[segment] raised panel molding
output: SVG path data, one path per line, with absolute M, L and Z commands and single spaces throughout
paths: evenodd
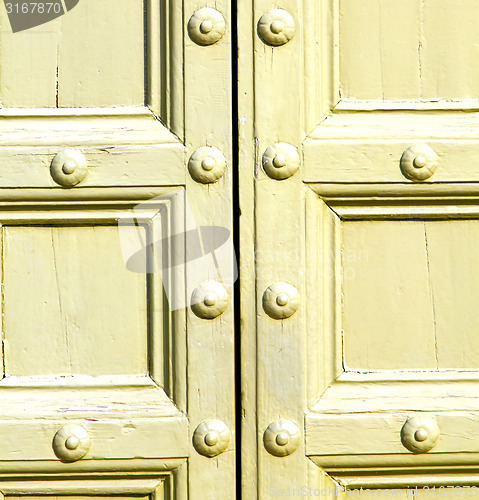
M 0 175 L 0 187 L 57 187 L 50 175 L 50 165 L 53 158 L 64 147 L 75 147 L 85 153 L 90 173 L 82 186 L 120 186 L 143 185 L 159 186 L 184 185 L 186 179 L 184 137 L 184 76 L 183 45 L 179 36 L 183 31 L 183 5 L 173 1 L 145 0 L 142 20 L 143 32 L 141 39 L 145 41 L 144 56 L 144 100 L 143 105 L 92 107 L 63 107 L 59 103 L 44 107 L 40 98 L 40 107 L 0 108 L 0 160 L 5 166 Z M 15 34 L 5 33 L 3 41 L 9 48 L 10 41 L 25 37 L 25 43 L 32 43 L 28 33 Z M 16 90 L 21 97 L 21 84 L 35 80 L 27 69 L 22 68 L 29 75 L 15 74 L 20 80 Z M 40 70 L 29 55 L 25 65 L 32 64 L 31 73 Z M 44 49 L 56 52 L 57 43 L 51 45 L 50 41 Z M 110 58 L 109 53 L 98 48 L 99 57 Z M 39 44 L 41 33 L 35 32 L 32 36 Z M 71 16 L 57 22 L 73 22 Z M 74 60 L 67 71 L 75 72 Z M 100 78 L 100 70 L 92 72 L 95 78 Z M 55 61 L 47 60 L 44 65 L 52 65 Z M 33 91 L 25 89 L 24 94 L 31 95 Z M 43 80 L 39 79 L 36 89 L 40 87 Z M 78 84 L 75 79 L 67 75 L 74 84 Z M 87 95 L 89 89 L 82 89 Z M 78 47 L 79 54 L 84 55 Z
M 145 108 L 119 110 L 81 109 L 69 110 L 36 110 L 29 113 L 24 110 L 2 110 L 0 117 L 0 128 L 2 135 L 0 142 L 0 159 L 6 166 L 0 174 L 0 187 L 51 187 L 58 187 L 50 173 L 51 161 L 65 147 L 74 147 L 82 151 L 87 160 L 88 176 L 81 184 L 86 187 L 146 185 L 157 186 L 184 185 L 186 175 L 184 146 Z
M 343 264 L 347 249 L 342 248 L 342 231 L 345 224 L 374 224 L 376 220 L 389 224 L 399 221 L 423 222 L 446 221 L 450 224 L 479 220 L 479 188 L 477 184 L 440 184 L 433 186 L 373 184 L 326 184 L 305 185 L 307 241 L 321 250 L 308 248 L 307 254 L 319 264 L 317 273 L 306 280 L 311 309 L 317 309 L 316 338 L 310 338 L 309 395 L 310 405 L 305 417 L 305 437 L 306 455 L 342 486 L 350 488 L 384 488 L 432 485 L 474 485 L 479 479 L 479 399 L 475 396 L 479 382 L 479 370 L 474 367 L 466 369 L 400 369 L 356 370 L 348 368 L 344 356 L 348 333 L 343 324 L 344 306 Z M 429 416 L 438 422 L 439 438 L 431 450 L 423 453 L 412 453 L 401 443 L 401 430 L 408 419 L 417 415 Z M 419 342 L 417 349 L 424 349 L 424 342 Z M 312 271 L 315 262 L 308 262 Z
M 68 497 L 68 495 L 83 495 L 85 500 L 90 499 L 101 498 L 110 495 L 132 496 L 137 497 L 144 495 L 152 500 L 173 500 L 168 491 L 171 487 L 169 474 L 162 475 L 149 473 L 139 474 L 133 471 L 130 476 L 121 473 L 114 475 L 105 474 L 101 476 L 94 474 L 82 474 L 74 473 L 67 477 L 63 474 L 58 474 L 53 477 L 45 476 L 41 474 L 33 475 L 25 475 L 18 477 L 10 477 L 5 474 L 0 477 L 0 490 L 6 500 L 17 495 L 26 499 L 30 497 L 39 498 L 46 498 L 50 495 L 56 495 Z
M 184 277 L 181 269 L 170 269 L 168 278 L 149 268 L 150 273 L 145 281 L 149 312 L 149 318 L 144 330 L 147 337 L 148 360 L 145 375 L 109 375 L 91 376 L 87 374 L 67 376 L 12 376 L 5 373 L 0 383 L 3 405 L 2 420 L 0 424 L 2 442 L 0 461 L 25 461 L 40 469 L 51 460 L 58 471 L 73 464 L 65 465 L 55 458 L 52 447 L 53 436 L 66 423 L 78 423 L 87 429 L 91 438 L 90 450 L 81 462 L 93 466 L 96 460 L 107 464 L 109 460 L 124 459 L 127 467 L 136 467 L 129 461 L 136 458 L 162 460 L 148 463 L 155 467 L 175 468 L 189 456 L 189 424 L 184 412 L 186 406 L 183 396 L 187 382 L 183 372 L 186 340 L 184 334 L 185 310 L 170 311 L 166 298 L 171 296 L 170 287 L 175 287 L 175 293 L 186 293 L 181 284 Z M 171 238 L 170 220 L 175 219 L 178 224 L 185 211 L 184 189 L 162 189 L 132 188 L 113 193 L 103 190 L 60 190 L 55 198 L 49 190 L 3 190 L 0 224 L 4 227 L 38 228 L 53 227 L 117 226 L 122 223 L 144 225 L 150 246 L 145 246 L 145 257 L 161 265 L 184 253 L 180 239 Z M 175 352 L 171 363 L 164 363 L 165 357 L 169 357 Z M 2 293 L 8 293 L 8 287 L 2 286 Z M 20 419 L 24 415 L 28 407 L 28 418 Z M 39 461 L 45 461 L 44 465 L 33 465 Z M 2 364 L 8 371 L 8 362 Z
M 420 94 L 402 98 L 372 97 L 368 99 L 345 98 L 341 83 L 341 33 L 340 18 L 344 13 L 343 2 L 352 5 L 358 10 L 347 28 L 352 31 L 351 46 L 360 47 L 355 39 L 361 30 L 353 27 L 355 21 L 366 32 L 375 55 L 392 72 L 398 72 L 402 64 L 418 64 L 417 51 L 433 51 L 444 42 L 433 29 L 435 20 L 442 24 L 440 14 L 434 6 L 427 6 L 430 43 L 420 42 L 424 34 L 417 31 L 419 24 L 419 10 L 424 8 L 419 1 L 412 0 L 395 15 L 395 6 L 381 1 L 373 5 L 367 2 L 346 2 L 342 0 L 326 0 L 319 5 L 311 0 L 302 0 L 304 66 L 302 70 L 303 95 L 302 118 L 304 135 L 302 177 L 305 182 L 360 183 L 407 182 L 399 167 L 400 156 L 409 147 L 417 143 L 425 143 L 432 147 L 439 156 L 437 172 L 425 182 L 431 183 L 444 182 L 473 182 L 479 180 L 477 170 L 474 166 L 479 153 L 478 130 L 478 100 L 466 92 L 463 98 L 459 95 L 453 98 L 421 98 Z M 384 56 L 411 47 L 410 37 L 414 38 L 414 59 L 401 53 L 400 64 L 388 64 L 393 60 L 399 60 L 394 56 Z M 363 72 L 365 89 L 371 88 L 372 80 L 382 72 L 375 66 Z M 463 23 L 463 18 L 456 18 L 452 5 L 445 5 L 441 9 L 451 9 L 452 23 Z M 450 71 L 451 79 L 445 78 L 446 85 L 453 85 L 450 80 L 461 82 L 458 72 Z M 376 15 L 378 10 L 390 28 L 381 33 L 381 21 Z M 393 31 L 407 24 L 408 28 L 399 38 L 394 38 Z M 468 25 L 461 37 L 475 36 L 475 28 Z M 444 50 L 450 65 L 453 51 L 449 45 Z M 361 58 L 350 58 L 356 70 L 361 67 Z M 357 20 L 361 18 L 374 24 L 374 30 L 364 28 L 368 25 Z M 397 85 L 398 78 L 390 77 L 390 84 Z M 412 76 L 403 70 L 400 75 L 406 79 Z M 441 69 L 443 77 L 450 74 Z M 316 15 L 304 15 L 313 11 Z M 384 52 L 379 54 L 380 44 Z M 431 76 L 437 74 L 429 69 Z
M 437 454 L 432 459 L 430 455 L 411 456 L 408 463 L 404 462 L 401 466 L 389 466 L 389 462 L 396 456 L 382 455 L 347 456 L 335 457 L 309 456 L 310 460 L 316 466 L 320 467 L 342 487 L 348 490 L 364 488 L 365 489 L 416 488 L 430 487 L 467 486 L 477 486 L 479 479 L 479 470 L 476 465 L 478 456 L 472 458 L 467 454 L 458 454 L 457 461 L 462 463 L 458 466 L 449 466 L 443 465 L 450 459 L 449 455 Z
M 321 178 L 324 182 L 387 183 L 400 183 L 411 182 L 401 173 L 400 164 L 401 156 L 408 147 L 419 143 L 425 143 L 438 154 L 437 171 L 423 183 L 456 182 L 474 182 L 479 180 L 477 170 L 474 166 L 479 152 L 478 131 L 478 114 L 476 110 L 465 111 L 460 109 L 442 110 L 435 109 L 413 110 L 407 113 L 407 105 L 403 110 L 393 109 L 376 111 L 372 110 L 333 111 L 312 133 L 303 143 L 304 157 L 303 181 L 314 182 Z

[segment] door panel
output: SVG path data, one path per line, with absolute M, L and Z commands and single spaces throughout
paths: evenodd
M 342 249 L 344 362 L 347 367 L 356 371 L 423 369 L 437 370 L 446 369 L 478 369 L 478 349 L 476 337 L 473 332 L 478 328 L 474 307 L 477 301 L 475 284 L 477 280 L 476 249 L 477 220 L 452 220 L 374 221 L 355 221 L 343 223 L 343 245 Z M 458 263 L 453 268 L 451 262 Z
M 453 1 L 435 2 L 423 2 L 412 0 L 400 3 L 384 0 L 377 2 L 347 0 L 339 3 L 339 46 L 340 68 L 339 75 L 342 99 L 363 100 L 408 100 L 419 101 L 476 99 L 479 91 L 477 74 L 470 66 L 478 54 L 474 42 L 479 36 L 477 25 L 473 20 L 478 14 L 477 2 L 469 1 L 462 5 L 472 17 L 464 16 Z
M 0 88 L 2 106 L 9 108 L 41 108 L 135 106 L 143 106 L 145 86 L 144 9 L 143 3 L 132 0 L 123 3 L 120 10 L 114 1 L 92 2 L 82 0 L 75 8 L 76 11 L 24 32 L 14 33 L 5 29 L 2 33 L 2 74 Z M 6 9 L 2 9 L 0 21 L 2 26 L 9 27 Z M 121 33 L 120 37 L 112 37 L 110 32 Z M 129 13 L 126 17 L 123 8 Z
M 144 375 L 148 372 L 147 353 L 147 299 L 146 276 L 129 272 L 125 265 L 118 243 L 118 228 L 114 226 L 46 227 L 28 227 L 6 226 L 3 233 L 4 253 L 4 294 L 5 371 L 8 375 L 17 376 L 69 375 Z M 17 301 L 23 290 L 28 290 L 30 297 L 23 305 Z M 137 234 L 136 226 L 129 226 L 129 232 Z M 95 315 L 89 314 L 94 309 Z
M 227 2 L 215 3 L 225 31 L 214 44 L 196 44 L 188 33 L 188 21 L 202 5 L 192 2 L 81 0 L 74 9 L 38 27 L 12 33 L 4 6 L 0 6 L 0 103 L 0 156 L 3 166 L 0 175 L 2 354 L 0 390 L 0 493 L 5 496 L 41 498 L 52 495 L 83 499 L 112 497 L 166 499 L 235 498 L 233 311 L 234 254 L 232 246 L 231 124 L 231 75 L 230 8 Z
M 243 356 L 249 363 L 243 371 L 243 426 L 244 498 L 267 498 L 273 494 L 290 495 L 304 487 L 382 488 L 476 484 L 478 456 L 476 391 L 478 376 L 475 306 L 477 301 L 476 270 L 478 113 L 477 70 L 467 62 L 475 53 L 479 34 L 473 21 L 457 12 L 451 2 L 409 2 L 329 0 L 318 2 L 294 0 L 283 2 L 281 12 L 262 0 L 255 2 L 253 13 L 240 8 L 239 26 L 257 26 L 255 34 L 239 33 L 240 185 L 242 260 Z M 256 483 L 247 479 L 257 467 Z M 478 7 L 470 2 L 471 14 Z

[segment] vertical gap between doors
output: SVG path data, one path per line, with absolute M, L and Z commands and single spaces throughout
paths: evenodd
M 233 238 L 238 271 L 238 278 L 235 282 L 234 287 L 234 317 L 235 353 L 235 428 L 236 472 L 236 496 L 238 500 L 242 499 L 241 490 L 241 438 L 242 416 L 241 377 L 241 368 L 240 303 L 240 284 L 239 267 L 240 245 L 240 225 L 239 221 L 240 217 L 239 194 L 239 171 L 238 167 L 239 155 L 238 116 L 238 59 L 237 55 L 238 49 L 237 18 L 237 0 L 231 0 L 231 63 L 232 73 L 231 77 L 232 85 L 232 133 L 233 183 Z

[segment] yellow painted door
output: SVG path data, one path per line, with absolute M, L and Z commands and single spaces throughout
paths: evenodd
M 395 496 L 393 488 L 410 497 L 477 495 L 479 455 L 479 322 L 477 311 L 479 296 L 479 83 L 477 61 L 479 4 L 474 0 L 459 3 L 448 0 L 286 0 L 280 4 L 261 0 L 239 3 L 239 142 L 241 260 L 243 439 L 243 498 L 342 496 L 342 489 L 364 489 L 356 495 Z
M 235 497 L 233 312 L 232 285 L 235 275 L 232 246 L 231 27 L 229 2 L 220 0 L 206 7 L 195 1 L 131 0 L 54 0 L 48 3 L 13 1 L 0 5 L 0 197 L 2 354 L 0 390 L 0 494 L 7 499 L 23 498 L 37 500 L 54 495 L 76 500 L 109 497 L 167 499 L 226 499 Z

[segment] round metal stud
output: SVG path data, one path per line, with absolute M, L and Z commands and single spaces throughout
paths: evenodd
M 220 40 L 225 33 L 226 26 L 224 17 L 221 13 L 214 9 L 205 7 L 198 10 L 192 15 L 188 23 L 188 32 L 191 39 L 196 43 L 204 46 L 213 44 Z
M 218 180 L 224 173 L 226 166 L 226 160 L 223 154 L 218 148 L 205 146 L 194 151 L 189 160 L 188 166 L 190 173 L 195 180 L 202 183 L 212 183 Z
M 300 299 L 297 289 L 291 284 L 284 282 L 277 282 L 270 285 L 265 291 L 263 295 L 263 307 L 266 313 L 273 319 L 284 319 L 293 315 L 298 310 Z
M 53 441 L 53 448 L 56 455 L 60 460 L 67 462 L 77 461 L 85 456 L 89 450 L 90 446 L 90 438 L 87 431 L 83 426 L 75 424 L 69 424 L 62 427 L 55 435 Z
M 298 448 L 300 441 L 300 431 L 297 425 L 290 420 L 280 419 L 270 424 L 265 431 L 263 438 L 265 449 L 272 455 L 279 457 L 290 455 Z
M 293 175 L 299 167 L 300 161 L 299 155 L 297 149 L 292 145 L 285 143 L 276 143 L 267 148 L 263 155 L 263 168 L 269 177 L 279 180 L 285 179 Z
M 286 44 L 294 36 L 295 30 L 295 24 L 291 15 L 287 11 L 277 8 L 269 11 L 262 15 L 258 23 L 258 32 L 262 40 L 269 45 L 278 46 Z
M 409 418 L 401 429 L 401 440 L 403 445 L 409 450 L 415 453 L 424 453 L 432 449 L 436 444 L 440 434 L 438 425 L 434 416 L 426 416 L 422 415 Z
M 226 310 L 228 303 L 228 294 L 223 285 L 215 281 L 207 281 L 200 284 L 193 292 L 191 299 L 191 307 L 194 313 L 199 317 L 205 319 L 212 319 L 218 317 Z
M 402 155 L 400 162 L 400 167 L 404 176 L 413 181 L 422 181 L 427 179 L 435 173 L 437 166 L 438 157 L 432 148 L 425 144 L 417 144 L 406 149 Z
M 224 422 L 216 419 L 209 419 L 202 422 L 196 429 L 193 436 L 193 445 L 199 454 L 209 457 L 214 457 L 224 452 L 228 447 L 231 437 L 231 432 Z
M 64 187 L 73 187 L 83 180 L 87 174 L 88 168 L 86 159 L 81 151 L 71 148 L 67 148 L 57 154 L 52 161 L 51 166 L 51 175 L 55 182 Z

